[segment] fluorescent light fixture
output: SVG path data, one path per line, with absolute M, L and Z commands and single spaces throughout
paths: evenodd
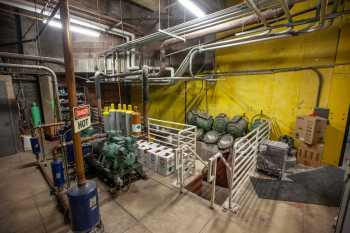
M 73 32 L 89 36 L 94 37 L 99 37 L 100 35 L 100 33 L 93 30 L 92 30 L 78 26 L 72 25 L 70 25 L 70 31 Z M 62 26 L 60 22 L 55 20 L 50 20 L 48 24 L 50 26 L 57 28 L 62 28 Z M 47 23 L 47 20 L 42 21 L 45 23 Z
M 196 16 L 199 18 L 204 17 L 206 15 L 202 9 L 201 9 L 195 4 L 190 0 L 178 0 L 181 4 Z

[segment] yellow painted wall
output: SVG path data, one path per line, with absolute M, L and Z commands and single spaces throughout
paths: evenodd
M 241 76 L 225 77 L 225 80 L 219 81 L 214 84 L 208 84 L 207 90 L 208 94 L 206 99 L 206 88 L 202 81 L 188 82 L 187 87 L 187 106 L 209 111 L 209 113 L 215 115 L 222 112 L 226 113 L 230 116 L 243 113 L 250 117 L 262 111 L 273 119 L 279 129 L 277 133 L 291 135 L 294 128 L 296 116 L 311 113 L 315 105 L 317 89 L 317 77 L 314 72 L 308 70 L 295 72 L 250 76 Z M 248 45 L 217 51 L 216 56 L 216 71 L 232 71 L 262 69 L 298 66 L 305 66 L 350 63 L 350 17 L 342 17 L 330 28 L 319 32 L 287 39 L 270 41 L 252 45 Z M 330 108 L 330 124 L 326 132 L 325 143 L 324 162 L 329 164 L 338 165 L 350 101 L 350 65 L 344 65 L 320 70 L 324 77 L 324 84 L 321 97 L 321 107 Z M 151 87 L 151 93 L 150 116 L 167 120 L 184 122 L 185 84 L 181 82 L 173 86 Z M 296 10 L 313 4 L 306 3 L 299 6 Z M 140 97 L 135 97 L 133 101 L 137 102 Z

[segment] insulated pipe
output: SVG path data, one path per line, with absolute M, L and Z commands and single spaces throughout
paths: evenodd
M 234 29 L 239 28 L 243 26 L 248 26 L 252 24 L 257 23 L 259 19 L 256 15 L 250 15 L 245 17 L 241 18 L 211 27 L 207 26 L 207 27 L 203 29 L 183 36 L 186 40 L 189 40 L 201 37 L 207 35 Z M 284 10 L 280 9 L 270 9 L 263 12 L 262 13 L 263 16 L 267 19 L 269 19 L 277 17 L 282 15 Z M 162 43 L 162 47 L 164 47 L 177 43 L 182 41 L 176 38 L 172 38 L 167 40 Z
M 58 116 L 58 120 L 62 120 L 60 105 L 59 99 L 58 84 L 57 77 L 54 71 L 48 67 L 39 65 L 32 65 L 16 64 L 0 63 L 0 67 L 11 68 L 18 68 L 35 69 L 44 70 L 51 74 L 53 86 L 54 91 L 55 101 L 57 106 Z
M 237 38 L 225 41 L 218 42 L 210 44 L 207 44 L 203 46 L 198 46 L 191 50 L 189 54 L 189 61 L 190 65 L 189 70 L 192 77 L 194 77 L 192 70 L 192 61 L 196 53 L 210 51 L 224 48 L 247 44 L 264 41 L 274 39 L 286 38 L 287 37 L 299 35 L 301 34 L 313 32 L 324 29 L 328 27 L 332 24 L 334 18 L 340 16 L 338 15 L 334 16 L 330 16 L 330 17 L 323 16 L 327 19 L 330 18 L 330 23 L 324 23 L 306 30 L 292 31 L 291 28 L 284 32 L 269 34 L 265 37 L 261 38 L 252 37 L 247 40 L 242 40 L 241 42 L 239 38 Z M 321 13 L 320 15 L 320 23 L 321 21 Z M 182 63 L 180 67 L 184 67 Z M 182 62 L 185 63 L 186 59 Z M 236 41 L 232 43 L 235 39 Z M 326 2 L 325 5 L 327 5 Z
M 27 60 L 34 61 L 44 62 L 57 64 L 62 65 L 64 64 L 64 61 L 62 59 L 50 57 L 46 57 L 31 55 L 21 54 L 2 52 L 0 52 L 0 57 L 15 59 Z
M 74 70 L 74 65 L 70 32 L 70 20 L 68 4 L 68 0 L 60 0 L 60 17 L 62 25 L 63 35 L 63 46 L 66 76 L 66 81 L 68 89 L 68 95 L 69 103 L 71 114 L 71 128 L 74 129 L 74 117 L 73 108 L 77 106 L 76 88 L 76 84 Z M 85 185 L 86 181 L 84 164 L 84 160 L 82 150 L 80 132 L 74 132 L 73 135 L 74 148 L 75 162 L 75 167 L 78 180 L 78 186 L 82 186 Z
M 198 27 L 202 26 L 206 27 L 206 25 L 222 20 L 226 19 L 227 21 L 232 20 L 232 17 L 238 18 L 242 16 L 242 13 L 249 13 L 253 12 L 247 7 L 245 3 L 241 3 L 214 13 L 205 16 L 205 17 L 198 19 L 194 19 L 167 29 L 165 31 L 172 34 L 183 34 L 191 32 L 196 31 Z M 142 45 L 149 42 L 164 39 L 170 38 L 171 37 L 160 32 L 155 32 L 155 33 L 139 38 L 123 44 L 117 46 L 111 49 L 106 51 L 105 54 L 110 54 L 113 52 L 138 46 Z M 277 6 L 272 1 L 265 0 L 260 3 L 261 8 L 269 8 Z

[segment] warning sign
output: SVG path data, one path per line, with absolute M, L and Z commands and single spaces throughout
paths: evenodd
M 89 127 L 90 127 L 91 123 L 90 110 L 90 106 L 88 105 L 80 105 L 82 106 L 75 107 L 73 108 L 74 120 L 74 132 L 77 133 Z

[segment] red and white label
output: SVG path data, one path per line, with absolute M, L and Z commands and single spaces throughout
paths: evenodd
M 90 127 L 91 125 L 90 109 L 90 105 L 80 105 L 82 106 L 75 107 L 73 108 L 74 122 L 74 132 L 77 133 L 85 129 Z

